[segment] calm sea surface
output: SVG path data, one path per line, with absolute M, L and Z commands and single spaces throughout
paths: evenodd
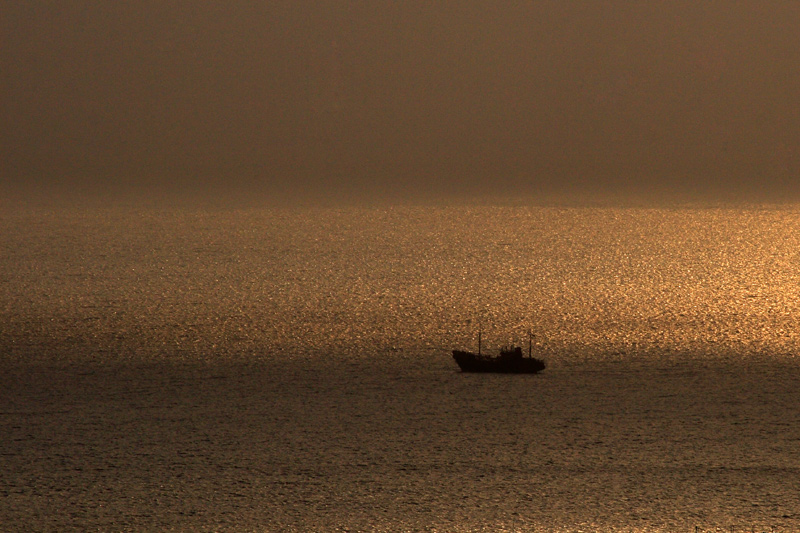
M 143 209 L 5 210 L 0 217 L 0 527 L 10 531 L 118 530 L 341 531 L 800 531 L 800 208 L 559 208 L 474 206 L 257 210 Z M 527 329 L 534 333 L 534 351 L 549 363 L 542 375 L 461 375 L 448 351 L 475 348 L 479 323 L 484 330 L 484 348 L 527 343 Z

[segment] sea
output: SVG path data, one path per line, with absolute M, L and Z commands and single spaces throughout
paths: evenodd
M 258 207 L 100 205 L 88 206 L 7 206 L 0 213 L 0 531 L 503 532 L 800 532 L 800 205 L 543 205 L 521 202 L 464 202 L 443 204 Z M 536 375 L 465 374 L 453 362 L 452 349 L 476 350 L 479 329 L 484 353 L 519 344 L 547 361 L 547 369 Z

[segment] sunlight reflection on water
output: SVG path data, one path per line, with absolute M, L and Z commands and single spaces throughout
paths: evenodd
M 565 360 L 652 356 L 657 358 L 766 356 L 791 357 L 799 341 L 794 322 L 800 300 L 800 218 L 795 210 L 678 209 L 412 208 L 284 211 L 121 213 L 115 211 L 49 214 L 32 227 L 24 218 L 6 217 L 5 289 L 7 309 L 28 339 L 41 333 L 60 338 L 64 327 L 73 331 L 75 344 L 98 344 L 109 358 L 131 350 L 130 336 L 142 337 L 132 357 L 159 357 L 220 350 L 233 356 L 263 352 L 298 355 L 321 352 L 368 356 L 376 351 L 473 345 L 478 321 L 494 346 L 522 340 L 528 327 L 537 335 L 539 349 Z

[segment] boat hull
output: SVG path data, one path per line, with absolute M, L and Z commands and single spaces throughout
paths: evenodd
M 453 357 L 463 372 L 488 373 L 519 373 L 530 374 L 537 373 L 545 369 L 546 365 L 543 360 L 532 357 L 506 357 L 504 356 L 492 357 L 459 350 L 453 350 Z

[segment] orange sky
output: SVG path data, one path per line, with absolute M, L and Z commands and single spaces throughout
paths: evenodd
M 4 7 L 1 24 L 2 172 L 7 182 L 82 190 L 162 186 L 174 190 L 220 190 L 331 194 L 447 194 L 673 190 L 709 194 L 800 193 L 800 109 L 800 5 L 791 1 L 676 1 L 400 2 L 290 1 L 217 3 L 204 0 L 166 2 L 78 0 L 71 2 L 16 2 Z

